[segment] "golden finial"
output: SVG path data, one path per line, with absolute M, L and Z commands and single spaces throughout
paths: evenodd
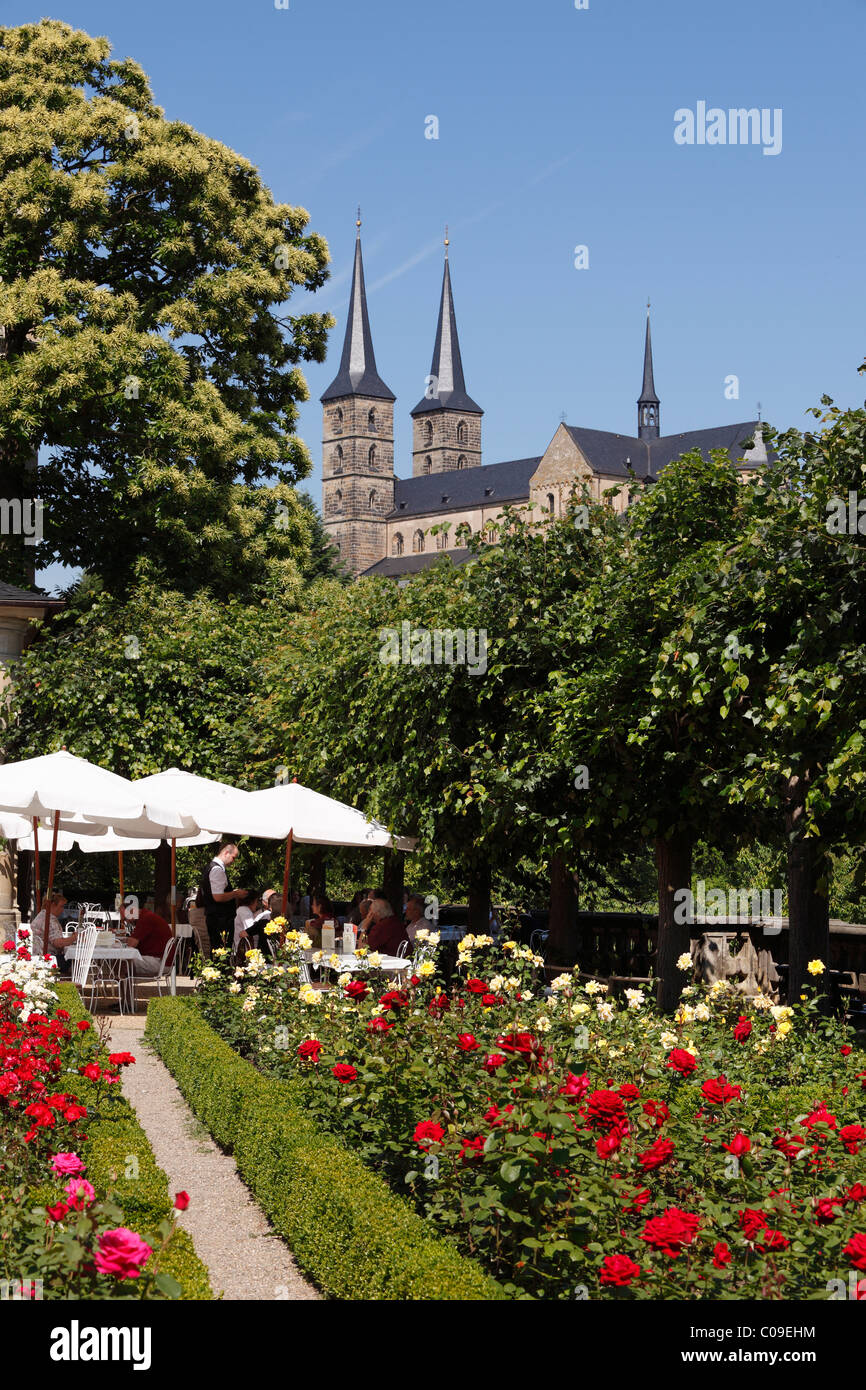
M 445 246 L 445 258 L 447 261 L 448 257 L 449 238 L 448 235 L 448 224 L 446 224 L 445 229 L 444 248 Z
M 359 231 L 362 224 L 361 219 L 361 209 L 359 204 L 357 211 L 356 227 Z

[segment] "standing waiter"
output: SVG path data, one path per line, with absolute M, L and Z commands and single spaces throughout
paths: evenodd
M 231 889 L 226 871 L 228 866 L 237 858 L 239 851 L 236 842 L 225 842 L 203 874 L 200 883 L 201 905 L 204 909 L 207 927 L 212 949 L 225 945 L 232 935 L 237 902 L 247 896 L 247 889 Z

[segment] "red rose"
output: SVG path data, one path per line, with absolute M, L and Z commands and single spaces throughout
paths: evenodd
M 64 1202 L 60 1202 L 54 1205 L 46 1207 L 47 1217 L 54 1222 L 58 1222 L 66 1216 L 70 1209 L 69 1205 Z
M 806 1142 L 802 1136 L 796 1135 L 785 1136 L 781 1131 L 777 1131 L 777 1136 L 773 1141 L 773 1147 L 783 1153 L 789 1158 L 795 1158 L 796 1156 L 804 1146 Z
M 308 1061 L 317 1065 L 322 1048 L 322 1043 L 314 1038 L 303 1042 L 297 1047 L 297 1056 L 303 1061 Z
M 484 1147 L 485 1140 L 484 1136 L 479 1136 L 471 1140 L 466 1139 L 462 1140 L 459 1158 L 463 1163 L 482 1156 Z
M 380 996 L 379 1003 L 386 1008 L 399 1008 L 408 1006 L 409 1000 L 407 994 L 401 990 L 393 990 L 385 993 Z
M 687 1076 L 696 1070 L 697 1063 L 695 1057 L 689 1052 L 683 1049 L 674 1048 L 671 1053 L 666 1066 L 677 1071 L 683 1076 Z
M 648 1171 L 657 1168 L 667 1161 L 674 1152 L 675 1146 L 670 1140 L 658 1138 L 647 1150 L 638 1155 L 638 1161 L 644 1169 Z
M 506 1064 L 507 1060 L 507 1056 L 497 1053 L 486 1056 L 483 1065 L 484 1069 L 490 1074 L 494 1072 L 500 1067 Z
M 846 1057 L 851 1054 L 852 1050 L 852 1046 L 847 1044 L 840 1046 L 840 1052 L 843 1057 Z
M 769 1223 L 766 1215 L 758 1209 L 746 1209 L 738 1211 L 739 1220 L 747 1240 L 752 1241 L 761 1229 L 768 1227 Z
M 91 1027 L 90 1022 L 83 1020 L 78 1022 L 76 1026 L 79 1031 L 84 1032 L 88 1031 Z
M 740 1085 L 730 1085 L 721 1074 L 719 1077 L 706 1080 L 701 1087 L 702 1094 L 707 1101 L 712 1104 L 727 1104 L 735 1099 L 741 1098 L 742 1091 Z
M 589 1089 L 590 1083 L 589 1076 L 585 1073 L 577 1075 L 568 1072 L 565 1084 L 560 1088 L 558 1093 L 579 1098 L 585 1096 Z
M 771 1250 L 780 1250 L 785 1249 L 789 1246 L 790 1242 L 780 1231 L 768 1228 L 761 1234 L 761 1238 L 757 1243 L 757 1249 L 765 1253 Z
M 362 980 L 354 980 L 345 984 L 343 992 L 347 997 L 360 1000 L 365 998 L 368 992 L 368 985 Z
M 726 1243 L 720 1241 L 715 1244 L 713 1255 L 713 1264 L 716 1268 L 723 1269 L 729 1264 L 732 1258 L 732 1252 Z
M 367 1031 L 372 1032 L 378 1032 L 383 1033 L 391 1029 L 396 1025 L 387 1021 L 382 1016 L 375 1016 L 367 1025 Z
M 621 1139 L 618 1132 L 614 1131 L 607 1135 L 599 1137 L 596 1141 L 596 1151 L 599 1157 L 604 1161 L 611 1157 L 621 1146 Z
M 437 1123 L 430 1121 L 419 1122 L 415 1129 L 413 1136 L 415 1143 L 424 1150 L 428 1150 L 430 1143 L 440 1143 L 445 1135 L 444 1129 Z
M 610 1090 L 596 1090 L 587 1097 L 585 1108 L 587 1122 L 590 1127 L 602 1129 L 607 1132 L 613 1129 L 627 1133 L 628 1123 L 622 1098 L 615 1092 Z
M 737 1132 L 733 1137 L 730 1143 L 723 1143 L 722 1147 L 730 1153 L 739 1157 L 749 1152 L 751 1148 L 751 1142 L 749 1138 L 741 1132 Z
M 633 1261 L 626 1255 L 609 1255 L 603 1260 L 600 1269 L 599 1282 L 604 1285 L 610 1285 L 620 1287 L 629 1285 L 641 1274 L 641 1267 Z
M 514 1109 L 513 1105 L 506 1105 L 502 1111 L 492 1102 L 488 1109 L 483 1116 L 484 1121 L 494 1127 L 500 1127 L 503 1122 L 501 1116 L 511 1113 Z
M 636 1101 L 640 1099 L 640 1092 L 637 1086 L 630 1083 L 625 1083 L 618 1088 L 618 1094 L 626 1101 Z
M 824 1124 L 829 1128 L 836 1128 L 838 1123 L 836 1115 L 827 1112 L 825 1103 L 821 1102 L 812 1112 L 808 1117 L 801 1121 L 804 1127 L 811 1128 L 819 1124 Z
M 858 1182 L 854 1184 L 843 1193 L 846 1200 L 855 1202 L 859 1201 L 866 1200 L 866 1185 Z
M 70 1123 L 74 1123 L 87 1115 L 87 1107 L 77 1104 L 68 1107 L 64 1112 L 64 1118 Z
M 358 1074 L 356 1068 L 352 1065 L 339 1063 L 332 1067 L 332 1073 L 337 1080 L 342 1084 L 347 1084 L 356 1080 Z
M 641 1209 L 651 1200 L 651 1194 L 648 1188 L 643 1188 L 635 1191 L 627 1204 L 622 1209 L 625 1214 L 640 1214 Z
M 751 1021 L 744 1016 L 740 1016 L 733 1030 L 734 1039 L 739 1042 L 744 1043 L 750 1035 L 753 1029 L 753 1025 Z
M 696 1215 L 671 1207 L 666 1210 L 662 1216 L 651 1218 L 646 1224 L 639 1237 L 649 1245 L 673 1258 L 677 1258 L 685 1246 L 691 1244 L 699 1228 L 700 1218 Z
M 534 1052 L 540 1053 L 541 1049 L 537 1039 L 530 1032 L 517 1032 L 497 1037 L 497 1042 L 505 1051 L 526 1056 L 530 1055 Z
M 57 1009 L 55 1017 L 60 1020 L 68 1021 L 70 1017 L 69 1013 L 64 1009 Z
M 485 994 L 489 992 L 489 984 L 477 978 L 467 979 L 466 987 L 472 994 Z
M 664 1101 L 648 1100 L 642 1106 L 643 1111 L 650 1119 L 654 1120 L 656 1127 L 661 1127 L 670 1115 L 669 1109 Z
M 834 1208 L 844 1206 L 844 1199 L 840 1198 L 825 1198 L 819 1200 L 815 1206 L 815 1215 L 816 1223 L 820 1225 L 828 1224 L 837 1218 L 839 1213 Z
M 91 1080 L 98 1081 L 102 1074 L 100 1067 L 93 1062 L 79 1068 L 81 1074 Z
M 866 1270 L 866 1233 L 855 1233 L 848 1242 L 842 1252 L 856 1269 Z
M 858 1124 L 851 1124 L 838 1129 L 838 1137 L 850 1154 L 857 1154 L 859 1150 L 859 1144 L 866 1140 L 866 1129 Z
M 174 1203 L 175 1210 L 183 1211 L 188 1208 L 190 1200 L 189 1195 L 184 1191 L 175 1194 Z
M 479 1045 L 474 1036 L 470 1033 L 462 1033 L 458 1035 L 457 1042 L 458 1046 L 461 1051 L 466 1052 L 477 1050 Z
M 481 998 L 481 1002 L 484 1007 L 495 1007 L 499 1002 L 498 996 L 491 993 L 486 993 Z
M 126 1066 L 135 1064 L 136 1060 L 133 1054 L 126 1052 L 118 1052 L 109 1055 L 109 1063 L 115 1066 Z

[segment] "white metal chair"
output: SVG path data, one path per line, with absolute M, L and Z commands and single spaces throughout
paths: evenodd
M 83 997 L 84 989 L 90 976 L 91 993 L 90 1002 L 91 1008 L 95 996 L 98 980 L 95 973 L 92 973 L 93 957 L 96 944 L 97 932 L 97 927 L 91 924 L 84 928 L 83 936 L 77 945 L 72 968 L 72 982 L 77 986 Z
M 411 944 L 408 940 L 404 940 L 398 947 L 395 955 L 400 958 L 406 958 L 410 952 Z
M 173 968 L 179 941 L 178 937 L 173 937 L 166 943 L 161 960 L 158 974 L 154 977 L 148 977 L 156 980 L 159 994 L 161 998 L 163 980 L 171 987 L 171 993 L 175 993 L 174 982 L 172 978 Z

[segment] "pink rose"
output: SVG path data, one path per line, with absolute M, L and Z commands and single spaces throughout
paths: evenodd
M 59 1176 L 74 1177 L 79 1176 L 86 1171 L 86 1165 L 75 1153 L 66 1152 L 56 1154 L 52 1159 L 50 1165 L 55 1174 Z
M 95 1200 L 95 1188 L 85 1179 L 79 1177 L 70 1179 L 64 1190 L 68 1197 L 72 1206 L 77 1210 L 82 1210 Z
M 97 1252 L 94 1258 L 95 1267 L 102 1273 L 112 1275 L 121 1280 L 139 1277 L 142 1267 L 152 1253 L 152 1248 L 136 1233 L 126 1228 L 119 1228 L 105 1232 L 100 1238 Z

